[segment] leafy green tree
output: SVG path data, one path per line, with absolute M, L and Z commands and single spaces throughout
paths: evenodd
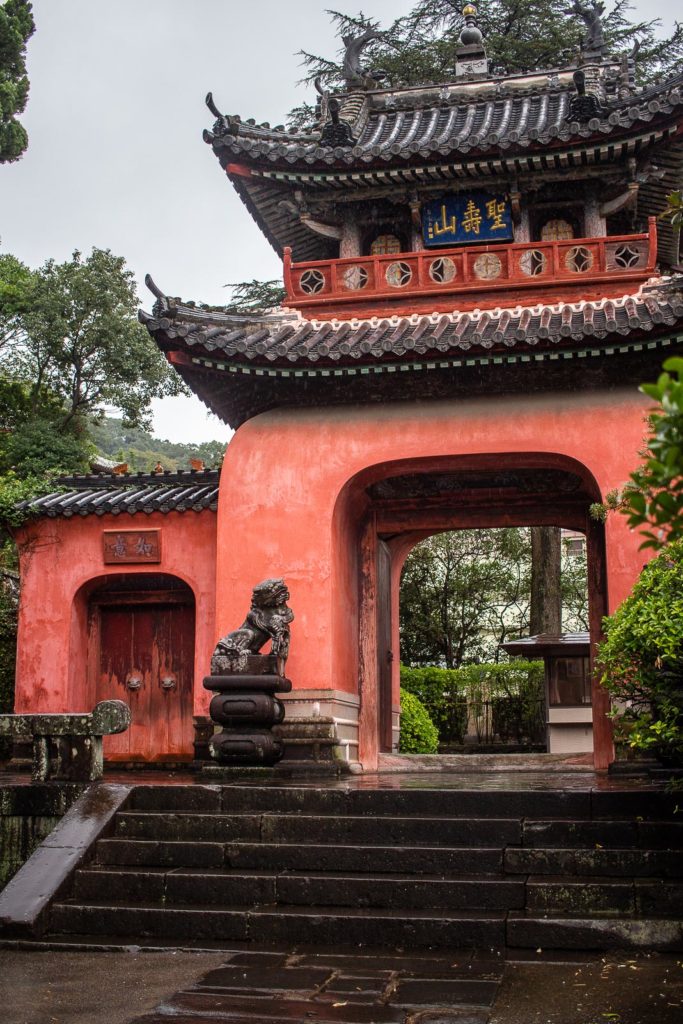
M 0 163 L 11 162 L 19 159 L 29 145 L 26 131 L 16 117 L 24 111 L 28 99 L 29 85 L 25 63 L 26 45 L 35 29 L 32 13 L 32 5 L 26 0 L 6 0 L 0 7 Z
M 659 549 L 674 541 L 683 540 L 683 358 L 675 357 L 664 362 L 664 371 L 655 384 L 645 384 L 640 389 L 659 403 L 651 416 L 651 429 L 643 462 L 631 476 L 631 485 L 623 492 L 623 508 L 631 527 L 640 529 L 645 539 L 641 547 Z
M 479 23 L 486 41 L 487 54 L 494 68 L 511 71 L 553 67 L 570 63 L 576 56 L 585 28 L 581 18 L 567 16 L 567 0 L 537 0 L 532 4 L 521 4 L 516 0 L 483 0 L 477 6 Z M 368 68 L 383 70 L 394 87 L 439 82 L 452 78 L 460 33 L 464 23 L 461 0 L 419 0 L 408 14 L 396 19 L 379 40 L 369 45 L 366 52 Z M 683 55 L 683 26 L 677 24 L 668 39 L 659 36 L 661 22 L 657 19 L 632 22 L 627 15 L 634 7 L 625 0 L 617 0 L 603 19 L 606 41 L 610 50 L 615 53 L 629 51 L 639 43 L 637 71 L 641 81 L 650 81 L 654 76 L 675 70 Z M 328 88 L 343 86 L 342 68 L 343 51 L 331 60 L 302 50 L 301 55 L 307 82 L 317 78 Z M 362 13 L 354 16 L 335 11 L 329 11 L 339 38 L 377 25 Z
M 138 423 L 146 421 L 152 397 L 182 393 L 183 387 L 178 376 L 172 372 L 137 319 L 138 302 L 132 272 L 125 267 L 125 261 L 107 250 L 95 249 L 85 259 L 76 251 L 70 260 L 60 264 L 50 260 L 35 273 L 30 308 L 19 314 L 20 330 L 18 338 L 0 352 L 0 369 L 8 378 L 26 382 L 34 400 L 44 391 L 56 396 L 63 406 L 62 428 L 84 430 L 86 417 L 96 415 L 107 405 L 120 409 L 129 422 Z
M 528 630 L 530 552 L 528 532 L 509 528 L 498 530 L 461 530 L 435 535 L 417 545 L 406 560 L 402 577 L 400 614 L 401 632 L 401 661 L 411 665 L 441 665 L 447 668 L 456 668 L 467 662 L 498 660 L 500 643 Z
M 82 436 L 67 432 L 58 433 L 52 421 L 45 419 L 34 419 L 28 421 L 9 434 L 0 457 L 6 470 L 10 469 L 24 479 L 62 473 L 89 472 L 88 458 L 94 453 L 94 447 Z
M 21 314 L 26 313 L 30 306 L 34 282 L 34 273 L 11 254 L 0 254 L 0 352 L 5 346 L 16 342 L 22 334 Z
M 450 669 L 473 663 L 496 662 L 501 656 L 500 645 L 507 640 L 530 634 L 532 551 L 529 529 L 506 528 L 487 530 L 461 530 L 435 535 L 416 545 L 406 560 L 402 575 L 400 609 L 401 661 L 410 666 L 438 665 Z M 562 629 L 587 629 L 587 579 L 585 554 L 572 556 L 563 544 L 561 565 Z

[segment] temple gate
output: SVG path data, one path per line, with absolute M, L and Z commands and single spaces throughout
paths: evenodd
M 437 531 L 467 526 L 554 525 L 585 532 L 589 550 L 591 644 L 599 638 L 602 617 L 626 597 L 646 557 L 620 516 L 603 526 L 589 517 L 589 506 L 628 479 L 642 445 L 648 404 L 636 385 L 657 375 L 665 356 L 680 348 L 683 298 L 673 234 L 657 217 L 683 176 L 683 94 L 679 77 L 644 90 L 636 86 L 634 57 L 615 57 L 587 45 L 573 66 L 509 74 L 491 72 L 475 9 L 468 4 L 453 80 L 437 85 L 394 89 L 359 66 L 360 47 L 349 40 L 346 89 L 320 95 L 316 125 L 293 132 L 221 113 L 210 93 L 207 102 L 216 122 L 204 135 L 226 176 L 283 262 L 286 296 L 281 309 L 241 316 L 169 297 L 148 278 L 156 303 L 141 318 L 173 367 L 214 413 L 236 429 L 221 472 L 211 574 L 200 571 L 216 613 L 211 636 L 197 636 L 194 713 L 199 723 L 207 703 L 199 687 L 216 638 L 239 622 L 255 581 L 274 575 L 286 578 L 296 619 L 288 672 L 293 682 L 287 718 L 331 721 L 343 757 L 371 769 L 395 741 L 398 718 L 398 583 L 402 561 L 415 540 Z M 613 756 L 606 695 L 593 680 L 595 766 L 605 768 Z M 18 701 L 30 704 L 30 671 L 47 674 L 46 661 L 20 654 Z M 68 575 L 61 583 L 68 600 L 78 586 Z M 46 702 L 68 702 L 58 686 Z M 23 623 L 24 653 L 31 630 Z M 37 552 L 27 572 L 38 571 Z

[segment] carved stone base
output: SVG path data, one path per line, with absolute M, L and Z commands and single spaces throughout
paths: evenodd
M 268 730 L 239 730 L 231 728 L 227 728 L 213 737 L 209 744 L 211 755 L 215 760 L 224 765 L 272 766 L 282 758 L 284 751 L 283 743 Z
M 284 753 L 281 765 L 282 769 L 295 764 L 308 767 L 321 766 L 333 766 L 340 770 L 348 770 L 348 763 L 345 759 L 343 748 L 340 744 L 334 719 L 330 717 L 299 717 L 288 720 L 274 727 L 273 732 L 284 744 Z
M 278 692 L 290 692 L 292 684 L 289 680 L 272 672 L 274 661 L 271 656 L 250 655 L 245 661 L 245 672 L 205 677 L 204 687 L 214 693 L 210 706 L 211 721 L 222 726 L 222 731 L 209 737 L 207 745 L 210 757 L 221 765 L 267 767 L 275 764 L 283 757 L 284 747 L 281 739 L 274 734 L 272 727 L 283 721 L 285 714 L 284 704 L 274 694 Z

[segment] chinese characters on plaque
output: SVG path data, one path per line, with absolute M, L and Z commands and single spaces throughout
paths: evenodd
M 103 531 L 103 552 L 105 564 L 132 563 L 159 563 L 161 559 L 161 542 L 159 530 L 135 530 Z
M 473 192 L 449 196 L 424 204 L 422 213 L 423 235 L 424 244 L 428 247 L 439 247 L 454 244 L 508 241 L 514 239 L 510 203 L 506 196 L 479 192 Z

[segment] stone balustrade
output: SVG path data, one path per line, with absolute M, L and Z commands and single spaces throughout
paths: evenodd
M 0 715 L 0 737 L 9 737 L 15 740 L 32 740 L 33 750 L 32 778 L 35 783 L 51 780 L 80 781 L 93 781 L 103 776 L 103 736 L 124 732 L 131 724 L 131 712 L 127 704 L 119 700 L 109 700 L 98 703 L 91 713 L 53 714 L 14 714 Z

